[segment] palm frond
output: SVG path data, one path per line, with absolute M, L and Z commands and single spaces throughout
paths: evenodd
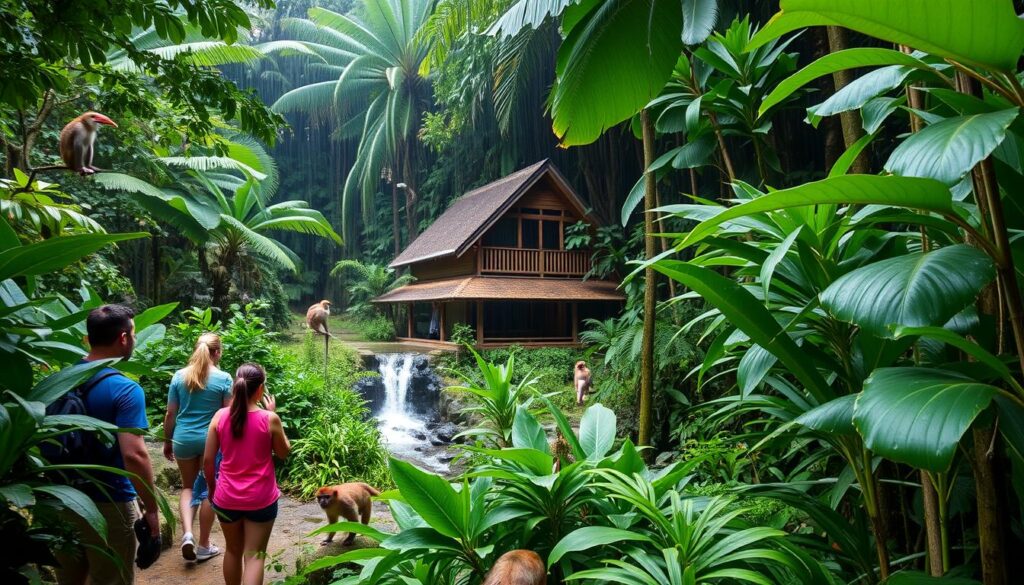
M 294 254 L 289 255 L 283 245 L 269 237 L 262 235 L 232 216 L 223 213 L 222 220 L 226 226 L 240 238 L 251 251 L 282 267 L 297 272 L 298 266 L 293 260 Z
M 155 159 L 168 166 L 187 169 L 202 172 L 213 170 L 233 170 L 241 172 L 260 181 L 265 180 L 267 175 L 244 163 L 230 157 L 220 156 L 194 156 L 188 157 L 172 156 L 170 157 L 159 157 Z

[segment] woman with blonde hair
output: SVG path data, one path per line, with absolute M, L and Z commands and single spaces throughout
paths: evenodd
M 197 548 L 192 531 L 194 516 L 192 505 L 193 487 L 203 466 L 208 427 L 217 411 L 230 403 L 233 378 L 217 367 L 222 356 L 221 338 L 216 333 L 204 333 L 198 340 L 187 365 L 174 374 L 169 389 L 164 427 L 165 438 L 164 455 L 170 461 L 176 461 L 181 475 L 183 488 L 180 495 L 180 516 L 184 531 L 181 548 L 183 557 L 190 561 L 204 561 L 220 553 L 219 549 L 208 540 L 215 515 L 207 500 L 202 503 L 199 510 L 200 538 Z

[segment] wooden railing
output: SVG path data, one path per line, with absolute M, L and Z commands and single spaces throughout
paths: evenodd
M 483 247 L 481 251 L 480 270 L 481 274 L 512 274 L 550 276 L 583 276 L 590 270 L 590 252 L 579 250 L 542 250 L 513 248 Z

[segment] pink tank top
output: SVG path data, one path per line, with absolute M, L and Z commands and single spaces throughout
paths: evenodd
M 269 412 L 263 410 L 249 411 L 244 431 L 240 438 L 235 438 L 232 433 L 229 408 L 222 408 L 217 430 L 222 459 L 214 497 L 214 505 L 229 510 L 250 511 L 262 509 L 274 503 L 281 496 L 276 481 L 272 453 L 271 434 L 269 428 Z

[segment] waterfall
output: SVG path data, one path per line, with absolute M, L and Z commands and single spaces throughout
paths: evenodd
M 407 398 L 407 394 L 413 366 L 414 356 L 409 354 L 387 354 L 379 357 L 379 370 L 381 374 L 385 390 L 385 400 L 381 414 L 382 420 L 389 419 L 409 418 Z
M 418 414 L 411 407 L 408 396 L 416 354 L 378 354 L 378 367 L 384 389 L 384 401 L 375 415 L 382 435 L 391 454 L 432 470 L 443 472 L 448 470 L 448 465 L 440 460 L 436 449 L 431 446 L 428 437 L 431 433 L 427 428 L 424 415 Z

